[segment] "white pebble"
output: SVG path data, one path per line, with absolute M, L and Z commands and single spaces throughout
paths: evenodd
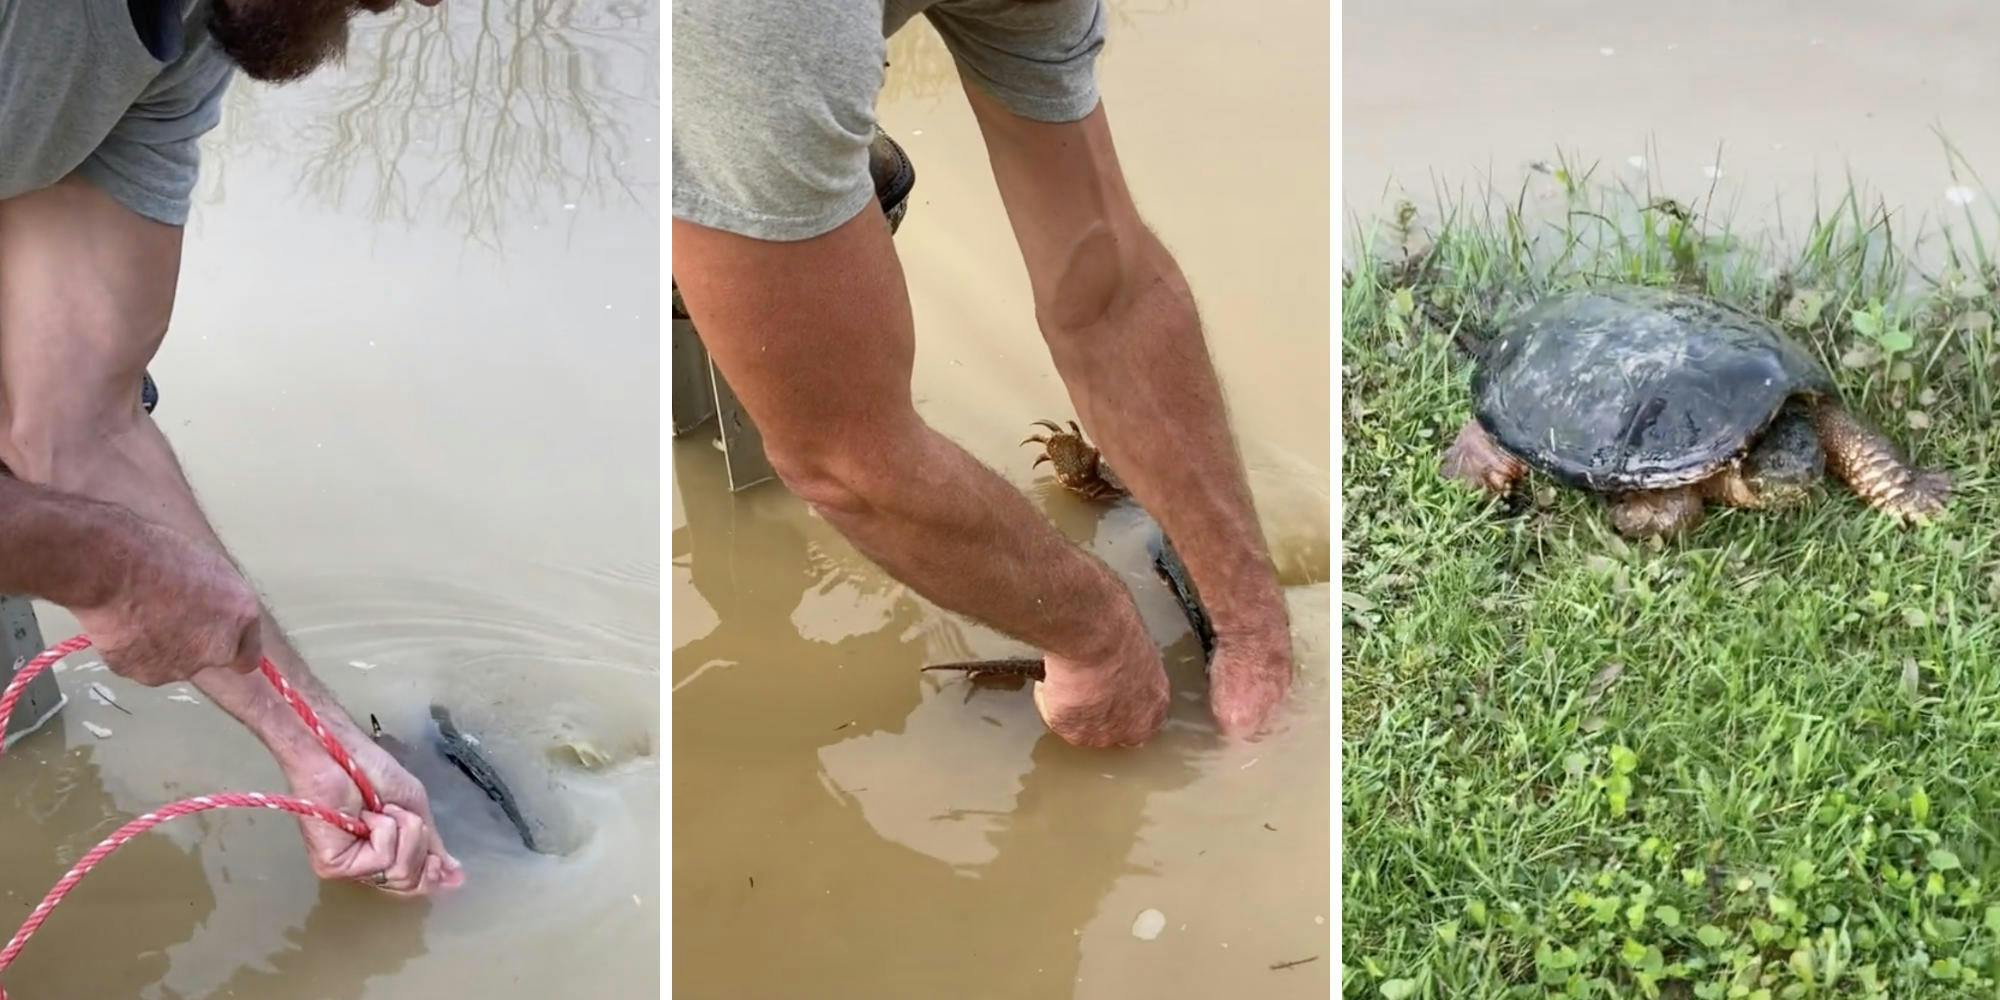
M 1165 927 L 1166 919 L 1161 911 L 1149 908 L 1139 913 L 1132 926 L 1132 933 L 1136 938 L 1149 941 L 1156 939 Z
M 86 730 L 99 739 L 105 739 L 109 738 L 114 734 L 111 729 L 89 721 L 84 721 L 83 724 Z
M 1643 156 L 1635 155 L 1628 158 L 1628 164 L 1635 169 L 1644 170 L 1646 166 L 1646 161 Z
M 1599 49 L 1600 55 L 1607 57 L 1614 56 L 1616 50 L 1611 47 L 1604 47 Z
M 1947 200 L 1957 205 L 1970 205 L 1976 198 L 1976 193 L 1969 187 L 1961 185 L 1955 185 L 1945 190 L 1944 195 Z
M 349 661 L 349 666 L 360 670 L 367 671 L 376 669 L 376 665 L 368 662 L 357 660 Z
M 1706 178 L 1713 179 L 1717 179 L 1723 176 L 1723 172 L 1719 165 L 1714 164 L 1710 164 L 1703 167 L 1703 173 Z

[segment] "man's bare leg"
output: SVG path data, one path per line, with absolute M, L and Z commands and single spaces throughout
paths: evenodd
M 1289 689 L 1293 665 L 1287 610 L 1256 514 L 1190 290 L 1173 257 L 1141 220 L 1123 178 L 1102 106 L 1079 122 L 1052 125 L 1016 117 L 973 85 L 965 88 L 985 137 L 993 169 L 1032 282 L 1041 330 L 1082 421 L 1124 483 L 1156 519 L 1181 553 L 1215 623 L 1218 639 L 1211 670 L 1211 705 L 1221 729 L 1231 735 L 1254 736 Z
M 73 178 L 52 188 L 0 202 L 0 459 L 24 481 L 114 504 L 227 552 L 203 513 L 164 435 L 138 404 L 141 375 L 165 336 L 178 277 L 182 231 L 135 216 L 93 186 Z M 298 793 L 346 811 L 359 811 L 359 793 L 262 677 L 216 669 L 196 674 L 195 683 L 218 705 L 244 723 L 269 748 Z M 390 872 L 394 884 L 454 884 L 461 878 L 429 822 L 428 800 L 419 782 L 374 745 L 317 681 L 267 611 L 262 628 L 263 652 L 303 692 L 377 785 L 382 797 L 419 817 L 429 850 L 415 856 L 421 872 Z M 301 822 L 315 870 L 331 878 L 356 849 L 354 838 L 315 821 Z
M 1160 656 L 1144 630 L 1130 594 L 1106 566 L 1069 542 L 1011 485 L 920 420 L 910 393 L 915 334 L 903 276 L 879 208 L 871 203 L 860 215 L 821 237 L 793 243 L 759 241 L 675 220 L 675 278 L 706 345 L 762 433 L 769 456 L 782 479 L 866 555 L 926 598 L 1046 650 L 1050 679 L 1063 678 L 1078 696 L 1047 713 L 1051 729 L 1072 742 L 1095 746 L 1137 743 L 1150 737 L 1164 721 L 1168 692 Z

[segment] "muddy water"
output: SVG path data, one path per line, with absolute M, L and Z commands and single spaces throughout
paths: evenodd
M 566 853 L 528 856 L 462 786 L 435 788 L 443 826 L 470 870 L 467 889 L 439 902 L 399 904 L 362 888 L 314 881 L 289 818 L 232 812 L 184 820 L 130 844 L 83 883 L 5 977 L 14 997 L 637 997 L 658 995 L 659 882 L 657 20 L 647 7 L 555 2 L 518 21 L 510 4 L 463 3 L 369 22 L 344 70 L 284 91 L 239 87 L 212 142 L 173 331 L 154 370 L 164 391 L 159 415 L 216 522 L 318 670 L 353 712 L 412 738 L 435 699 L 481 740 Z M 174 798 L 223 789 L 281 789 L 275 768 L 253 739 L 202 699 L 130 686 L 80 661 L 61 676 L 72 701 L 58 727 L 21 743 L 4 762 L 0 879 L 7 930 L 80 853 L 128 817 Z M 89 681 L 109 683 L 130 716 L 91 701 Z M 49 641 L 68 635 L 68 617 L 43 609 Z
M 1989 180 L 2000 174 L 2000 134 L 1991 111 L 2000 79 L 1989 41 L 2000 33 L 2000 8 L 1973 0 L 1891 5 L 1859 0 L 1739 4 L 1710 0 L 1668 5 L 1601 5 L 1548 0 L 1500 5 L 1427 0 L 1351 0 L 1343 6 L 1342 214 L 1368 217 L 1398 196 L 1429 203 L 1437 181 L 1448 191 L 1476 194 L 1485 181 L 1511 197 L 1533 163 L 1567 153 L 1605 179 L 1644 184 L 1755 229 L 1798 224 L 1813 203 L 1815 181 L 1829 205 L 1851 176 L 1895 209 L 1906 233 L 1922 220 L 1961 219 L 1965 207 L 1946 192 L 1976 185 L 1962 171 L 1955 178 L 1935 129 L 1942 130 Z M 1990 225 L 1992 204 L 1982 193 L 1974 207 Z
M 897 238 L 920 331 L 914 386 L 923 416 L 1036 499 L 1060 527 L 1126 575 L 1167 654 L 1177 698 L 1166 732 L 1139 752 L 1075 751 L 1044 732 L 1026 691 L 977 691 L 918 672 L 923 663 L 1020 652 L 1019 645 L 930 606 L 884 575 L 775 484 L 732 497 L 708 432 L 673 441 L 673 988 L 689 998 L 934 996 L 1136 998 L 1236 995 L 1313 998 L 1329 994 L 1328 863 L 1328 372 L 1326 8 L 1302 1 L 1265 5 L 1250 19 L 1219 2 L 1114 3 L 1113 37 L 1103 63 L 1107 107 L 1140 205 L 1191 276 L 1245 446 L 1266 529 L 1286 570 L 1302 678 L 1278 732 L 1256 746 L 1224 746 L 1208 719 L 1197 646 L 1144 554 L 1145 526 L 1131 510 L 1095 508 L 1055 491 L 1017 445 L 1031 419 L 1071 414 L 1034 324 L 1027 286 L 975 127 L 939 40 L 921 23 L 893 38 L 881 117 L 917 163 L 913 208 Z M 1167 917 L 1157 941 L 1135 939 L 1132 923 L 1148 907 Z

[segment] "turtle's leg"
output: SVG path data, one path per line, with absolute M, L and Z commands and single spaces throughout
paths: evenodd
M 1704 501 L 1700 487 L 1690 487 L 1623 494 L 1613 499 L 1609 514 L 1612 525 L 1620 535 L 1630 538 L 1659 537 L 1678 537 L 1693 529 L 1701 521 L 1704 510 Z
M 1908 522 L 1921 522 L 1943 512 L 1951 490 L 1950 478 L 1943 472 L 1917 469 L 1909 465 L 1887 437 L 1837 404 L 1827 400 L 1814 407 L 1814 424 L 1825 449 L 1828 469 L 1873 508 Z
M 1526 466 L 1521 460 L 1504 450 L 1485 432 L 1476 419 L 1468 419 L 1453 442 L 1443 453 L 1440 470 L 1442 475 L 1497 495 L 1505 495 L 1526 472 Z
M 1765 504 L 1746 479 L 1742 468 L 1732 466 L 1725 469 L 1696 485 L 1695 489 L 1703 499 L 1732 507 L 1748 509 L 1760 509 Z

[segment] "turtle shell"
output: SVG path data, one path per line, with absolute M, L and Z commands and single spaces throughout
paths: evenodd
M 1565 484 L 1598 491 L 1662 489 L 1701 481 L 1744 452 L 1793 396 L 1831 396 L 1835 390 L 1827 371 L 1806 349 L 1760 317 L 1709 299 L 1660 289 L 1613 285 L 1570 293 L 1543 301 L 1508 321 L 1491 343 L 1473 379 L 1474 411 L 1482 427 L 1504 448 Z

